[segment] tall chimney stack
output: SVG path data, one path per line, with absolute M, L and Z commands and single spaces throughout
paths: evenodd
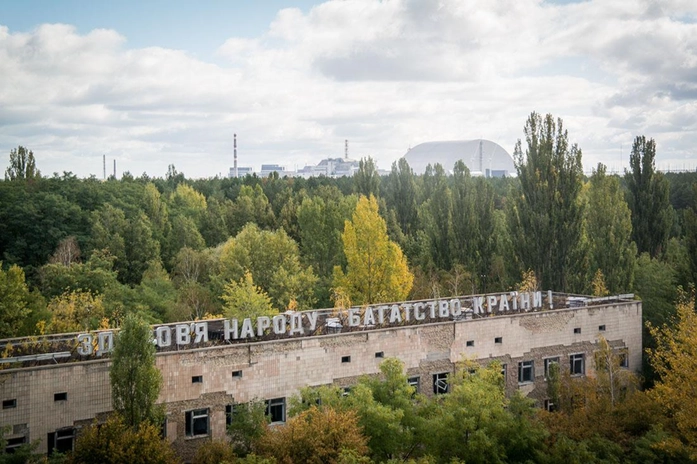
M 235 179 L 236 178 L 238 178 L 238 166 L 237 153 L 237 149 L 236 132 L 234 135 L 234 166 L 233 170 Z
M 114 158 L 113 163 L 113 175 L 116 180 L 116 161 Z

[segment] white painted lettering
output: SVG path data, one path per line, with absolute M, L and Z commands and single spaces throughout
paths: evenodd
M 385 323 L 385 310 L 390 309 L 388 308 L 390 307 L 382 305 L 384 306 L 379 306 L 377 307 L 378 315 L 378 323 L 382 325 Z
M 172 339 L 171 335 L 171 331 L 170 327 L 166 326 L 161 326 L 156 328 L 155 332 L 155 336 L 157 343 L 157 347 L 163 348 L 171 346 Z
M 191 341 L 190 332 L 191 330 L 189 325 L 185 324 L 177 324 L 176 327 L 176 339 L 177 345 L 188 345 Z
M 446 318 L 450 315 L 448 302 L 446 300 L 442 300 L 438 302 L 439 310 L 437 315 L 441 318 Z
M 473 299 L 472 303 L 473 307 L 473 313 L 476 315 L 480 314 L 484 314 L 483 303 L 484 305 L 484 297 L 480 297 L 474 296 Z
M 350 308 L 348 313 L 349 325 L 351 327 L 356 327 L 360 325 L 360 317 L 359 313 L 360 309 L 358 308 Z
M 90 334 L 81 334 L 77 336 L 78 345 L 77 350 L 78 354 L 82 356 L 88 356 L 92 354 L 94 349 L 92 342 L 93 342 L 93 336 Z
M 420 321 L 425 319 L 426 315 L 423 311 L 424 307 L 423 303 L 415 303 L 414 306 L 414 313 L 415 319 Z
M 251 320 L 250 318 L 244 318 L 242 326 L 240 332 L 240 338 L 242 339 L 249 338 L 253 338 L 254 336 L 254 331 Z
M 208 342 L 208 327 L 207 322 L 199 322 L 194 324 L 194 330 L 195 338 L 194 343 Z
M 285 315 L 278 315 L 273 317 L 272 322 L 274 334 L 280 335 L 285 334 L 287 326 L 286 318 Z
M 318 312 L 316 311 L 312 311 L 307 314 L 307 318 L 310 324 L 310 331 L 314 332 L 316 329 L 318 317 Z
M 450 313 L 451 313 L 453 317 L 457 317 L 461 315 L 462 314 L 461 301 L 458 299 L 452 299 L 449 301 L 450 307 Z
M 533 293 L 533 308 L 541 308 L 542 306 L 542 295 L 541 291 L 537 291 Z
M 291 328 L 289 333 L 292 337 L 292 335 L 304 335 L 304 329 L 302 321 L 302 313 L 296 312 L 291 314 Z
M 531 309 L 530 306 L 530 293 L 528 292 L 523 292 L 521 293 L 520 294 L 520 309 L 525 311 L 529 311 Z
M 271 318 L 270 318 L 266 316 L 262 316 L 257 318 L 257 336 L 261 338 L 264 334 L 265 330 L 270 328 L 271 324 Z
M 399 306 L 397 305 L 392 305 L 389 318 L 389 322 L 390 324 L 394 324 L 398 322 L 402 322 L 401 312 Z
M 368 307 L 365 309 L 364 316 L 364 325 L 368 326 L 371 325 L 375 325 L 375 317 L 374 312 L 372 307 Z
M 491 295 L 487 296 L 487 311 L 488 313 L 492 313 L 494 311 L 495 307 L 497 304 L 497 297 L 494 295 Z
M 504 294 L 500 296 L 500 306 L 499 310 L 502 311 L 509 311 L 509 303 L 507 295 Z
M 232 319 L 232 325 L 227 318 L 224 322 L 224 339 L 228 342 L 231 338 L 235 340 L 238 339 L 238 319 Z
M 100 332 L 98 335 L 98 347 L 97 356 L 101 356 L 102 354 L 107 353 L 113 351 L 114 343 L 114 336 L 113 332 L 110 331 L 106 332 Z

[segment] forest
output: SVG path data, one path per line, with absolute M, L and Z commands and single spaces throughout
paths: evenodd
M 363 158 L 354 177 L 311 179 L 267 177 L 188 179 L 171 164 L 163 178 L 124 173 L 120 179 L 78 178 L 69 172 L 41 175 L 39 155 L 22 146 L 11 150 L 4 180 L 0 184 L 0 338 L 118 327 L 128 315 L 137 314 L 150 323 L 269 314 L 285 311 L 504 291 L 521 287 L 595 295 L 633 293 L 643 300 L 645 361 L 637 395 L 626 395 L 628 404 L 608 406 L 595 378 L 580 386 L 566 385 L 567 404 L 580 395 L 587 399 L 583 408 L 566 407 L 563 421 L 532 412 L 524 399 L 488 398 L 499 407 L 475 418 L 443 403 L 418 401 L 402 413 L 394 430 L 422 430 L 423 438 L 449 440 L 469 450 L 465 454 L 435 455 L 446 443 L 419 444 L 422 454 L 442 463 L 472 454 L 487 458 L 482 462 L 535 462 L 539 459 L 523 450 L 536 448 L 505 431 L 526 429 L 526 439 L 546 441 L 558 457 L 576 453 L 579 462 L 594 462 L 584 454 L 621 463 L 627 453 L 658 453 L 632 462 L 687 462 L 695 456 L 675 444 L 693 444 L 694 424 L 681 429 L 651 392 L 659 391 L 675 359 L 659 356 L 669 334 L 680 329 L 680 306 L 694 308 L 694 284 L 697 280 L 697 172 L 662 173 L 655 170 L 656 142 L 643 136 L 635 137 L 628 170 L 621 176 L 609 174 L 600 163 L 589 178 L 583 174 L 581 149 L 571 142 L 561 120 L 533 113 L 524 125 L 524 138 L 513 151 L 518 176 L 507 178 L 472 177 L 462 160 L 453 166 L 430 165 L 424 174 L 415 175 L 404 158 L 392 164 L 390 175 L 380 177 L 372 158 Z M 460 437 L 427 432 L 434 427 L 449 428 L 439 414 L 446 412 L 452 422 L 492 420 L 491 428 L 460 444 Z M 369 384 L 375 400 L 387 408 L 372 420 L 337 402 L 335 414 L 356 414 L 354 421 L 388 421 L 403 397 L 375 390 L 389 387 Z M 460 381 L 462 401 L 477 402 L 498 380 L 483 367 L 481 385 L 465 375 Z M 403 450 L 386 452 L 373 449 L 374 436 L 363 426 L 369 441 L 357 453 L 378 460 L 411 456 Z M 486 442 L 492 435 L 523 454 L 521 460 L 499 459 L 474 446 L 504 447 L 503 442 Z M 637 408 L 655 416 L 631 419 Z

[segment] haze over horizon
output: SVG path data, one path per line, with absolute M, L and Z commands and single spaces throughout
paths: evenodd
M 386 0 L 229 2 L 216 0 L 197 5 L 181 0 L 102 2 L 32 0 L 0 3 L 0 167 L 5 172 L 10 150 L 22 145 L 32 150 L 43 175 L 72 170 L 77 176 L 102 175 L 102 155 L 107 155 L 107 173 L 116 158 L 118 174 L 164 176 L 170 163 L 190 178 L 226 175 L 232 163 L 232 133 L 238 133 L 239 165 L 259 168 L 261 163 L 277 163 L 292 169 L 344 154 L 344 140 L 349 139 L 349 157 L 372 156 L 383 170 L 420 142 L 488 138 L 511 152 L 530 112 L 550 113 L 563 119 L 571 141 L 582 147 L 586 171 L 603 161 L 612 172 L 627 167 L 632 141 L 637 134 L 656 139 L 658 169 L 696 169 L 697 156 L 697 3 L 689 0 L 647 1 L 439 1 Z

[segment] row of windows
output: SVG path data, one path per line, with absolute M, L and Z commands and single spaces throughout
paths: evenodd
M 210 435 L 210 408 L 202 408 L 188 411 L 185 412 L 185 433 L 187 437 L 193 437 Z M 285 398 L 276 398 L 265 401 L 266 409 L 265 413 L 271 423 L 281 423 L 286 421 L 286 402 Z M 237 409 L 243 405 L 236 404 L 226 406 L 226 425 L 229 426 L 232 422 Z

